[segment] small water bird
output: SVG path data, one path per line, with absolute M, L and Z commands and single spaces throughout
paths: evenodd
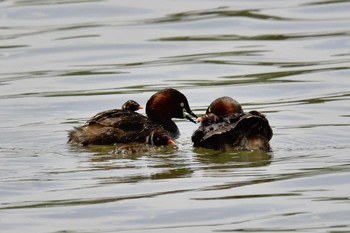
M 161 90 L 152 95 L 146 105 L 146 111 L 147 117 L 134 111 L 140 109 L 140 105 L 129 101 L 124 104 L 122 109 L 114 109 L 101 112 L 91 118 L 82 126 L 76 127 L 68 133 L 68 143 L 80 144 L 84 146 L 91 144 L 100 145 L 107 145 L 119 143 L 125 143 L 136 142 L 145 143 L 157 146 L 164 145 L 173 145 L 176 143 L 170 138 L 175 138 L 179 136 L 179 130 L 175 123 L 170 119 L 175 118 L 185 118 L 195 123 L 192 117 L 197 117 L 190 108 L 186 97 L 182 93 L 174 89 L 170 88 Z
M 194 147 L 200 147 L 218 150 L 253 150 L 270 151 L 271 149 L 269 142 L 271 140 L 273 133 L 266 116 L 255 110 L 247 113 L 244 112 L 238 101 L 226 96 L 214 100 L 208 107 L 205 115 L 197 119 L 201 124 L 191 137 Z

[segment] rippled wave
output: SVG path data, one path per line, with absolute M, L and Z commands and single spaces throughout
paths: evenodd
M 349 1 L 219 1 L 175 2 L 154 0 L 152 4 L 139 1 L 126 2 L 89 0 L 39 1 L 0 1 L 0 67 L 0 117 L 1 123 L 0 168 L 0 231 L 13 232 L 167 232 L 238 232 L 307 231 L 348 232 L 350 163 L 349 158 L 349 108 L 350 100 Z M 255 109 L 265 113 L 275 133 L 271 143 L 273 152 L 222 152 L 192 147 L 191 134 L 199 126 L 182 120 L 176 121 L 182 134 L 177 140 L 178 148 L 170 150 L 159 150 L 148 153 L 117 155 L 113 153 L 114 147 L 95 146 L 84 148 L 66 145 L 67 131 L 101 110 L 117 107 L 127 99 L 133 98 L 144 104 L 154 92 L 167 87 L 176 88 L 184 92 L 197 116 L 203 114 L 211 101 L 220 96 L 228 95 L 238 100 L 246 112 Z

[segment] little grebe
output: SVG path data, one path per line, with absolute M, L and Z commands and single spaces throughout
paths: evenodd
M 198 118 L 198 121 L 201 122 L 201 126 L 193 133 L 192 138 L 195 147 L 201 147 L 219 150 L 258 150 L 267 151 L 271 150 L 269 142 L 272 137 L 273 133 L 268 121 L 265 116 L 257 111 L 253 111 L 246 113 L 244 113 L 240 104 L 236 101 L 229 97 L 224 97 L 214 100 L 207 109 L 206 115 Z
M 164 146 L 169 145 L 174 146 L 177 144 L 162 130 L 159 131 L 155 130 L 150 135 L 146 137 L 146 142 L 144 143 L 140 143 L 136 142 L 126 143 L 119 146 L 114 149 L 113 154 L 138 154 L 142 153 L 143 154 L 149 152 L 157 152 L 161 150 L 163 145 Z
M 140 104 L 133 100 L 129 100 L 123 104 L 122 107 L 123 110 L 137 111 L 138 110 L 143 109 L 143 105 L 142 107 Z
M 137 102 L 133 100 L 128 100 L 123 104 L 121 109 L 114 109 L 103 111 L 98 113 L 87 121 L 86 123 L 96 122 L 108 121 L 108 120 L 113 118 L 114 115 L 122 112 L 126 114 L 128 113 L 128 111 L 134 112 L 143 108 L 144 107 Z M 105 122 L 103 123 L 109 125 Z
M 157 145 L 166 145 L 174 143 L 169 141 L 170 137 L 176 137 L 180 134 L 178 128 L 170 118 L 186 118 L 194 122 L 190 116 L 197 117 L 191 110 L 185 95 L 174 89 L 164 89 L 154 94 L 147 102 L 146 109 L 147 117 L 133 111 L 140 108 L 138 104 L 137 108 L 125 107 L 127 109 L 114 109 L 101 112 L 89 119 L 85 125 L 75 128 L 69 132 L 69 143 L 74 143 L 84 145 L 94 144 L 105 145 L 119 143 L 139 142 Z M 130 106 L 127 103 L 122 106 Z

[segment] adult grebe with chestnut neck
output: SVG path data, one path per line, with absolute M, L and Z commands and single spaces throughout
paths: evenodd
M 137 142 L 146 143 L 158 146 L 163 145 L 174 145 L 174 142 L 170 139 L 179 136 L 179 130 L 175 123 L 170 119 L 175 118 L 185 118 L 193 122 L 196 122 L 190 117 L 197 117 L 190 108 L 186 97 L 182 93 L 172 88 L 159 91 L 150 97 L 146 106 L 146 111 L 147 117 L 134 111 L 140 108 L 131 103 L 132 108 L 114 109 L 101 112 L 96 115 L 87 121 L 85 125 L 75 128 L 69 132 L 69 143 L 81 144 L 85 146 L 90 144 L 105 145 L 120 143 L 124 143 Z M 122 106 L 128 106 L 126 103 Z

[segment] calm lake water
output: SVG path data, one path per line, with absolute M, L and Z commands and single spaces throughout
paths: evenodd
M 38 0 L 2 0 L 0 4 L 0 191 L 0 232 L 13 232 L 85 233 L 134 232 L 152 233 L 181 232 L 350 232 L 350 36 L 350 1 L 301 0 L 287 1 L 268 0 L 262 1 L 192 0 L 186 1 L 154 0 L 150 1 Z M 68 130 L 83 123 L 99 111 L 119 107 L 128 99 L 133 99 L 144 105 L 150 96 L 158 90 L 167 87 L 177 88 L 186 95 L 194 112 L 200 116 L 211 101 L 220 96 L 228 95 L 241 102 L 245 111 L 256 109 L 266 114 L 275 133 L 271 143 L 273 152 L 222 152 L 192 148 L 191 133 L 199 126 L 184 120 L 176 120 L 182 135 L 177 141 L 177 147 L 142 154 L 126 155 L 114 155 L 111 147 L 97 147 L 83 148 L 66 144 Z

